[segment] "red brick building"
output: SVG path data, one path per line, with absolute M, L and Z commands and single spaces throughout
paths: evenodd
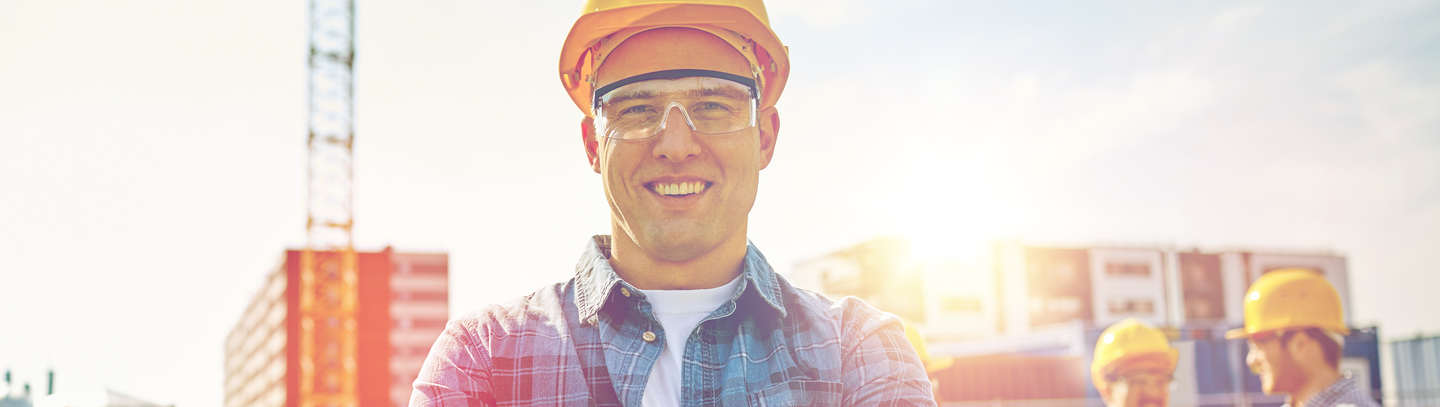
M 357 394 L 360 407 L 406 406 L 414 379 L 431 345 L 443 330 L 448 318 L 448 254 L 397 253 L 388 248 L 380 252 L 358 253 L 357 366 Z M 287 250 L 280 266 L 270 274 L 226 339 L 225 386 L 225 406 L 230 407 L 298 407 L 299 365 L 298 337 L 300 316 L 299 306 L 300 250 Z

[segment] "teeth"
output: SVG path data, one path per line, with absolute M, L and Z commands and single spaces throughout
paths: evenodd
M 653 189 L 658 193 L 665 195 L 676 196 L 687 195 L 702 192 L 705 188 L 705 182 L 688 182 L 686 183 L 674 183 L 656 184 Z

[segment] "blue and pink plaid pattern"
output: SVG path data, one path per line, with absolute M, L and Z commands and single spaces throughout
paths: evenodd
M 1304 403 L 1305 407 L 1382 407 L 1374 398 L 1352 378 L 1342 378 L 1334 383 L 1312 396 Z M 1287 402 L 1284 407 L 1289 407 L 1293 403 Z
M 582 258 L 574 278 L 504 304 L 493 304 L 451 321 L 431 350 L 414 385 L 410 406 L 639 406 L 648 376 L 664 345 L 665 337 L 642 293 L 619 278 L 608 263 L 610 236 L 595 236 Z M 934 406 L 929 380 L 898 319 L 851 297 L 835 301 L 793 286 L 775 273 L 752 243 L 747 250 L 742 288 L 692 332 L 684 353 L 682 406 L 743 405 L 769 406 L 796 405 Z

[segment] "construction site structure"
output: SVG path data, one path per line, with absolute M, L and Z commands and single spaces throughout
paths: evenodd
M 299 303 L 299 399 L 301 407 L 353 407 L 357 405 L 357 260 L 353 242 L 353 127 L 354 0 L 310 0 L 309 21 L 308 102 L 307 243 L 300 260 Z
M 357 309 L 355 324 L 357 356 L 354 367 L 356 386 L 355 404 L 361 407 L 392 407 L 408 405 L 413 383 L 430 348 L 441 334 L 448 320 L 448 254 L 400 253 L 388 248 L 381 252 L 357 252 Z M 304 313 L 301 305 L 303 250 L 288 250 L 275 270 L 268 275 L 227 337 L 225 344 L 225 407 L 300 407 L 306 404 L 302 386 L 302 328 Z M 322 262 L 339 254 L 334 252 L 314 252 Z
M 1346 257 L 1325 251 L 1265 250 L 1242 249 L 1206 251 L 1122 245 L 1070 246 L 997 242 L 977 247 L 956 247 L 936 253 L 920 253 L 908 239 L 882 238 L 797 263 L 786 277 L 796 285 L 833 297 L 855 296 L 916 326 L 926 338 L 930 357 L 953 358 L 952 366 L 931 373 L 946 405 L 1085 406 L 1101 405 L 1087 370 L 1096 343 L 1105 327 L 1131 317 L 1163 328 L 1180 354 L 1171 400 L 1171 406 L 1279 407 L 1284 398 L 1261 394 L 1259 379 L 1247 370 L 1245 341 L 1223 339 L 1223 331 L 1243 325 L 1243 297 L 1250 284 L 1266 272 L 1300 267 L 1325 277 L 1338 290 L 1346 320 L 1354 322 Z M 1354 328 L 1344 344 L 1340 370 L 1379 397 L 1382 389 L 1378 329 Z

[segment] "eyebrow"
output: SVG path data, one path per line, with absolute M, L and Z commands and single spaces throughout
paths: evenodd
M 685 91 L 685 96 L 693 98 L 709 97 L 716 96 L 740 99 L 749 97 L 749 93 L 742 90 L 730 87 L 720 87 Z M 650 91 L 637 91 L 635 92 L 615 95 L 605 100 L 605 103 L 613 104 L 636 99 L 653 99 L 657 97 L 657 93 Z
M 636 92 L 628 93 L 616 95 L 605 100 L 605 103 L 617 103 L 633 99 L 652 99 L 656 97 L 656 93 L 649 91 L 638 91 Z
M 716 88 L 703 88 L 703 89 L 687 91 L 686 95 L 690 97 L 700 97 L 719 96 L 739 99 L 749 97 L 748 93 L 732 87 L 720 87 Z

